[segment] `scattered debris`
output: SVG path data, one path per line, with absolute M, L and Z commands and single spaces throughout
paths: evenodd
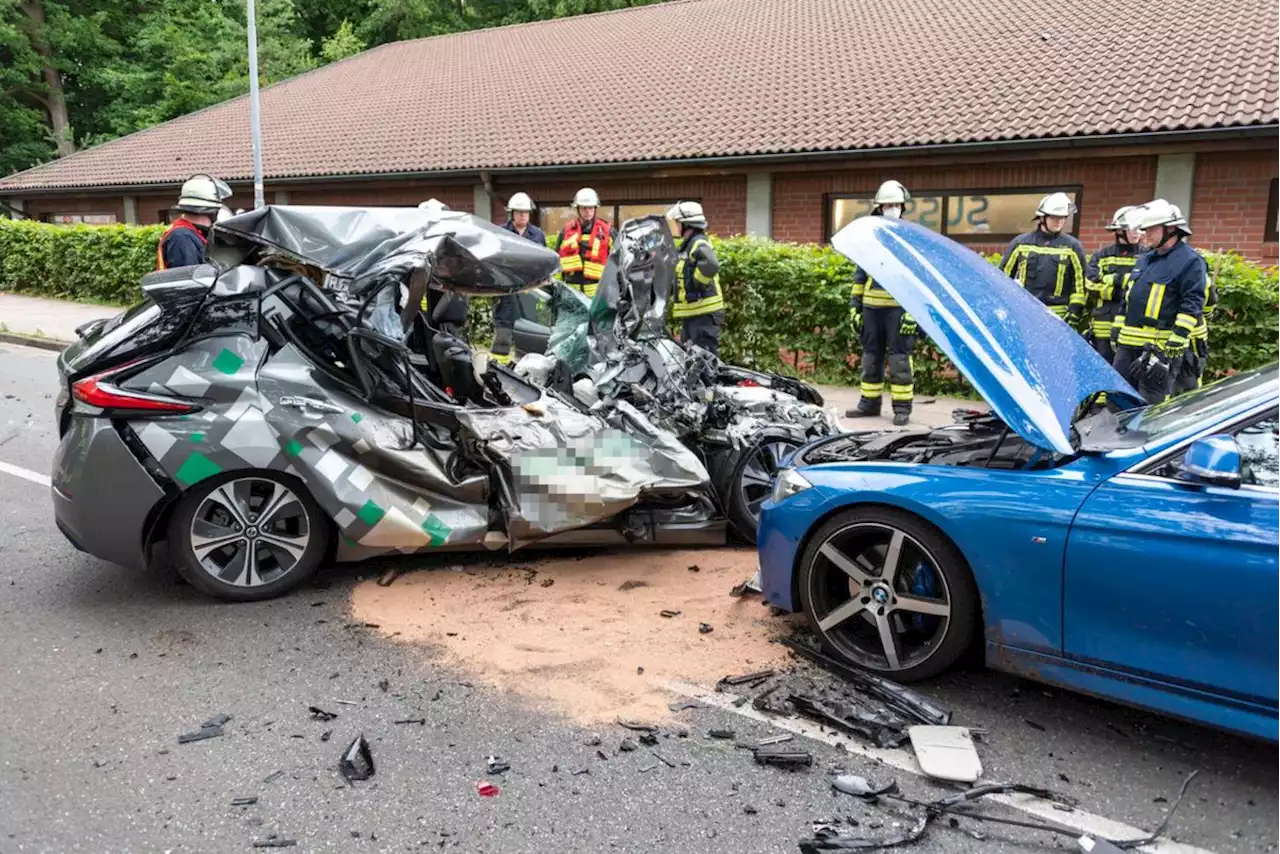
M 812 754 L 806 751 L 767 748 L 754 751 L 754 758 L 757 763 L 763 765 L 773 765 L 783 767 L 808 766 L 812 765 Z
M 682 611 L 676 610 L 665 609 L 659 612 L 659 616 L 666 618 L 673 618 L 681 615 Z
M 270 783 L 282 776 L 283 776 L 284 772 L 283 770 L 278 770 L 264 778 L 263 783 Z
M 202 724 L 200 729 L 195 732 L 183 734 L 178 737 L 178 744 L 185 744 L 212 738 L 224 735 L 224 725 L 231 720 L 231 716 L 224 713 L 219 713 Z
M 1024 719 L 1024 723 L 1033 729 L 1040 732 L 1047 732 L 1046 727 L 1036 722 L 1029 719 Z
M 628 580 L 619 585 L 618 591 L 624 592 L 643 587 L 649 587 L 648 583 L 644 581 Z
M 389 691 L 390 684 L 388 680 L 384 679 L 379 681 L 378 686 L 381 691 L 385 693 Z
M 1160 823 L 1154 831 L 1146 837 L 1138 840 L 1116 841 L 1115 845 L 1123 849 L 1136 848 L 1150 844 L 1163 834 L 1174 814 L 1178 809 L 1183 801 L 1190 783 L 1199 773 L 1198 769 L 1192 771 L 1184 780 L 1180 788 L 1178 795 Z M 1110 854 L 1110 852 L 1103 849 L 1103 854 Z
M 492 798 L 497 797 L 501 791 L 499 787 L 487 781 L 477 781 L 475 785 L 477 794 L 481 797 Z
M 751 577 L 732 588 L 729 595 L 735 598 L 739 598 L 745 595 L 749 592 L 758 594 L 762 593 L 761 576 L 760 570 L 758 567 L 755 574 Z
M 373 776 L 375 772 L 375 766 L 369 745 L 362 734 L 356 737 L 344 752 L 340 760 L 339 769 L 343 776 L 350 782 L 366 780 Z
M 689 709 L 699 709 L 703 707 L 700 704 L 691 700 L 670 703 L 668 707 L 670 711 L 677 712 Z
M 392 566 L 384 571 L 377 580 L 377 585 L 381 587 L 389 587 L 397 579 L 400 574 L 400 569 Z
M 599 759 L 603 761 L 607 761 L 608 757 L 603 751 L 598 749 L 596 754 Z
M 793 740 L 794 736 L 788 733 L 784 733 L 768 737 L 761 739 L 755 743 L 755 748 L 758 748 L 782 743 Z
M 602 743 L 600 736 L 593 734 L 585 743 L 587 746 L 596 747 L 600 746 Z
M 231 806 L 236 807 L 240 807 L 253 805 L 258 802 L 258 797 L 254 796 L 249 796 L 245 797 L 237 797 L 232 799 Z
M 638 773 L 647 773 L 661 767 L 659 762 L 654 764 L 640 768 Z
M 749 804 L 745 804 L 743 808 L 743 812 L 748 815 L 754 815 L 758 814 L 758 809 L 754 806 Z
M 1080 837 L 1077 841 L 1081 850 L 1089 854 L 1123 854 L 1124 849 L 1104 839 L 1098 838 L 1094 838 L 1086 835 Z
M 702 634 L 706 634 L 710 633 L 715 629 L 709 624 L 704 622 L 699 624 L 698 631 Z
M 314 705 L 307 707 L 313 720 L 325 722 L 331 721 L 337 718 L 339 714 L 326 711 Z
M 842 774 L 833 778 L 831 782 L 832 787 L 847 794 L 873 801 L 877 796 L 898 792 L 897 780 L 892 780 L 884 786 L 877 786 L 865 778 L 857 775 L 849 774 Z
M 643 675 L 644 673 L 644 667 L 642 666 L 638 666 L 637 669 L 637 675 Z
M 824 825 L 823 829 L 827 831 L 820 835 L 816 832 L 813 838 L 800 840 L 799 847 L 802 854 L 814 854 L 825 851 L 861 850 L 893 847 L 912 843 L 920 839 L 924 834 L 931 817 L 930 813 L 926 812 L 914 817 L 912 824 L 900 830 L 896 835 L 884 837 L 875 837 L 843 835 L 834 824 Z
M 540 582 L 540 586 L 544 588 L 549 588 L 555 584 L 555 578 L 547 578 Z
M 746 686 L 750 688 L 755 688 L 776 674 L 776 670 L 770 669 L 762 671 L 734 676 L 727 676 L 718 681 L 714 689 L 718 692 L 722 692 L 728 687 Z
M 590 775 L 590 768 L 584 768 L 579 770 L 571 772 L 571 776 L 575 776 Z
M 900 746 L 908 739 L 899 722 L 889 717 L 864 711 L 854 706 L 841 703 L 832 703 L 816 697 L 792 694 L 789 701 L 799 713 L 824 722 L 839 729 L 865 738 L 884 748 Z
M 339 700 L 335 700 L 336 703 L 345 705 L 356 706 L 360 704 L 355 701 L 341 699 L 337 699 Z
M 696 573 L 700 572 L 700 568 L 697 564 L 693 564 L 688 567 L 688 571 Z
M 412 724 L 425 725 L 425 718 L 413 718 L 409 719 L 405 719 L 393 721 L 393 724 L 397 725 Z
M 510 770 L 510 765 L 496 756 L 492 755 L 488 757 L 487 764 L 488 774 L 501 774 Z
M 913 726 L 908 728 L 908 735 L 922 771 L 927 775 L 936 779 L 955 782 L 974 783 L 981 777 L 983 771 L 981 762 L 968 730 L 962 727 L 942 726 Z
M 624 738 L 618 747 L 621 752 L 632 752 L 638 750 L 638 746 L 636 742 L 629 738 Z
M 624 720 L 617 720 L 618 725 L 633 731 L 644 732 L 656 732 L 658 728 L 656 726 L 634 721 Z
M 670 768 L 676 768 L 677 765 L 666 758 L 655 750 L 651 751 L 652 755 Z
M 297 847 L 297 840 L 269 837 L 268 839 L 256 841 L 252 843 L 251 847 L 257 849 Z
M 641 745 L 648 746 L 656 746 L 658 743 L 658 736 L 654 733 L 646 733 L 640 737 L 639 741 Z
M 320 741 L 327 743 L 330 739 L 332 735 L 333 731 L 329 730 L 322 733 L 320 737 Z
M 893 711 L 923 725 L 945 726 L 949 724 L 952 716 L 950 711 L 942 710 L 920 694 L 895 682 L 846 665 L 794 640 L 785 639 L 780 642 L 786 647 L 852 683 L 861 691 L 872 696 Z
M 720 739 L 731 740 L 735 738 L 735 733 L 733 730 L 719 729 L 713 729 L 708 731 L 708 737 L 715 739 Z

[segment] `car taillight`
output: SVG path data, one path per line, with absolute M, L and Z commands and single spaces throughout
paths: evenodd
M 99 408 L 172 413 L 187 413 L 195 410 L 199 407 L 187 403 L 154 395 L 135 392 L 122 389 L 106 381 L 104 374 L 76 381 L 72 386 L 72 393 L 77 400 Z
M 751 379 L 744 379 L 739 381 L 738 386 L 741 387 L 759 387 L 759 383 Z

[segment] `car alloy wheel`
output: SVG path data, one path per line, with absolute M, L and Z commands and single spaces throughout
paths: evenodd
M 297 585 L 317 569 L 329 547 L 329 521 L 301 482 L 283 473 L 242 471 L 201 481 L 182 498 L 170 522 L 169 543 L 182 576 L 196 588 L 217 597 L 237 601 L 269 599 Z
M 854 521 L 829 531 L 809 554 L 807 601 L 812 621 L 829 647 L 855 664 L 882 673 L 919 672 L 942 649 L 954 617 L 952 583 L 943 565 L 921 538 L 888 522 Z
M 256 477 L 244 477 L 218 486 L 204 498 L 191 521 L 190 541 L 194 555 L 207 573 L 226 583 L 243 587 L 256 587 L 272 583 L 292 570 L 305 553 L 310 541 L 310 526 L 307 512 L 291 489 L 273 481 Z
M 734 467 L 729 501 L 730 519 L 739 534 L 754 543 L 762 505 L 771 493 L 773 481 L 785 457 L 800 446 L 798 442 L 784 436 L 773 435 L 764 437 L 755 444 L 747 448 Z

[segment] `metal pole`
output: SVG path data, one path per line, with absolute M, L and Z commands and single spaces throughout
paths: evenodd
M 262 160 L 262 153 L 257 53 L 255 0 L 247 0 L 248 43 L 249 59 L 251 127 L 254 179 L 254 201 L 255 209 L 265 207 Z

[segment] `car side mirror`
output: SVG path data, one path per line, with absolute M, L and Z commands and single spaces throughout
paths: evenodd
M 1234 438 L 1227 435 L 1214 435 L 1197 440 L 1192 443 L 1177 466 L 1177 478 L 1189 482 L 1237 488 L 1242 484 L 1240 449 Z

